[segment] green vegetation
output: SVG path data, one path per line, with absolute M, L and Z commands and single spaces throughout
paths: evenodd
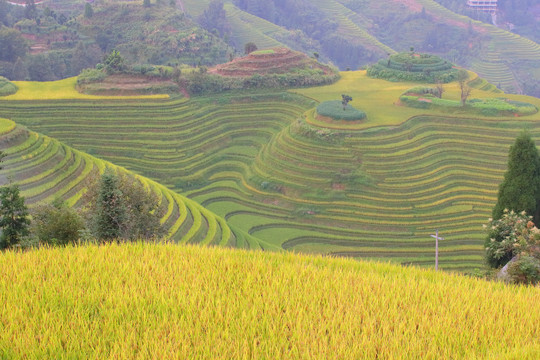
M 9 29 L 0 25 L 0 75 L 15 80 L 49 81 L 78 75 L 82 69 L 93 67 L 114 49 L 118 50 L 129 64 L 175 65 L 180 64 L 199 65 L 211 65 L 226 61 L 234 51 L 225 41 L 214 34 L 201 28 L 177 7 L 170 5 L 168 1 L 158 2 L 149 7 L 143 7 L 142 2 L 122 3 L 107 1 L 97 4 L 77 4 L 63 0 L 47 4 L 43 7 L 39 6 L 35 17 L 15 20 L 17 6 L 7 5 Z M 72 16 L 68 15 L 67 7 Z
M 101 177 L 95 209 L 92 223 L 94 232 L 100 241 L 110 241 L 121 238 L 121 230 L 126 220 L 126 205 L 122 198 L 123 194 L 118 187 L 118 180 L 116 176 L 109 168 Z
M 17 81 L 13 83 L 20 89 L 15 94 L 5 97 L 6 100 L 25 100 L 40 99 L 44 100 L 75 99 L 87 99 L 91 100 L 110 99 L 110 96 L 91 95 L 81 93 L 76 90 L 77 78 L 75 77 L 52 82 L 27 82 Z M 116 99 L 148 99 L 152 98 L 157 99 L 169 97 L 165 94 L 145 95 L 138 94 L 138 95 L 117 96 Z M 90 71 L 88 79 L 95 78 L 96 74 Z
M 0 76 L 0 96 L 4 96 L 11 95 L 16 93 L 18 89 L 17 86 L 5 78 Z
M 451 82 L 457 79 L 457 69 L 455 69 L 453 64 L 434 55 L 424 54 L 417 54 L 412 51 L 409 53 L 401 53 L 392 55 L 386 60 L 381 60 L 377 63 L 369 67 L 367 74 L 372 77 L 396 82 L 401 81 L 409 81 L 434 83 L 438 81 L 445 83 Z
M 0 249 L 2 250 L 12 248 L 18 246 L 23 238 L 29 234 L 28 227 L 30 223 L 29 216 L 24 197 L 20 196 L 20 190 L 18 184 L 10 184 L 0 188 L 0 227 L 2 231 L 0 237 Z
M 335 120 L 355 121 L 364 119 L 366 116 L 365 112 L 357 109 L 349 105 L 345 107 L 342 105 L 342 101 L 338 100 L 328 101 L 324 102 L 317 106 L 317 112 L 319 115 L 329 117 Z
M 165 238 L 180 242 L 201 242 L 206 244 L 235 245 L 239 247 L 257 247 L 258 241 L 240 231 L 234 230 L 221 218 L 192 201 L 173 192 L 164 186 L 143 177 L 137 176 L 137 182 L 124 175 L 127 171 L 116 166 L 75 150 L 52 139 L 29 131 L 5 119 L 4 133 L 0 137 L 0 146 L 7 152 L 3 174 L 13 178 L 20 186 L 22 194 L 32 209 L 62 198 L 69 207 L 88 207 L 91 215 L 93 210 L 91 199 L 98 197 L 93 185 L 107 167 L 114 169 L 119 176 L 128 215 L 122 227 L 121 237 L 129 239 L 162 235 L 161 230 L 156 231 L 156 215 L 159 219 L 159 227 L 166 231 Z M 62 244 L 73 240 L 59 236 L 43 242 L 47 243 Z M 39 240 L 40 231 L 35 231 Z M 39 230 L 39 221 L 35 226 Z M 135 103 L 127 106 L 132 108 Z
M 540 327 L 539 289 L 534 287 L 508 286 L 445 273 L 341 259 L 199 247 L 149 244 L 110 245 L 36 249 L 25 253 L 9 251 L 0 254 L 0 278 L 11 280 L 0 282 L 1 317 L 4 331 L 0 332 L 0 356 L 6 358 L 108 358 L 114 353 L 117 358 L 289 358 L 352 359 L 363 358 L 512 359 L 535 360 L 540 354 L 537 332 Z M 18 309 L 24 309 L 24 317 Z
M 532 216 L 536 224 L 540 224 L 540 155 L 530 134 L 526 132 L 522 132 L 510 148 L 508 159 L 508 169 L 504 175 L 504 179 L 499 188 L 497 204 L 493 210 L 493 218 L 498 219 L 502 217 L 505 210 L 513 210 L 517 212 L 523 211 Z
M 32 209 L 31 233 L 37 240 L 37 244 L 46 244 L 50 246 L 64 246 L 70 244 L 76 244 L 81 237 L 81 233 L 85 228 L 84 220 L 75 209 L 70 208 L 64 203 L 58 199 L 50 204 L 40 204 Z
M 518 214 L 512 210 L 505 209 L 502 215 L 499 219 L 489 219 L 491 220 L 486 227 L 488 235 L 485 241 L 486 257 L 487 264 L 493 268 L 500 269 L 498 277 L 509 282 L 535 285 L 540 283 L 540 231 L 534 224 L 531 216 L 527 216 L 525 210 Z M 500 266 L 505 266 L 502 270 Z
M 425 109 L 443 109 L 447 111 L 490 117 L 526 116 L 534 114 L 538 112 L 538 108 L 532 104 L 501 97 L 495 98 L 475 98 L 467 100 L 464 108 L 460 101 L 447 99 L 443 99 L 438 96 L 438 90 L 435 88 L 418 86 L 407 90 L 399 99 L 402 104 L 411 107 Z
M 264 50 L 259 50 L 251 52 L 250 54 L 253 55 L 257 56 L 258 55 L 271 55 L 275 54 L 275 50 L 273 49 L 262 49 Z

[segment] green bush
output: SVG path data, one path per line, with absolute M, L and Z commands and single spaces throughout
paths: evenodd
M 344 110 L 341 100 L 336 100 L 334 101 L 327 101 L 320 104 L 317 108 L 317 112 L 319 115 L 329 117 L 338 120 L 354 121 L 359 120 L 366 118 L 366 114 L 362 111 L 354 108 L 348 104 Z
M 472 99 L 466 102 L 467 108 L 470 112 L 485 116 L 522 116 L 535 114 L 538 110 L 534 105 L 523 102 L 509 100 L 505 98 L 487 98 L 485 99 Z M 460 102 L 455 100 L 440 99 L 436 95 L 436 89 L 426 87 L 418 86 L 407 90 L 400 98 L 401 102 L 410 107 L 426 109 L 435 107 L 456 108 L 462 107 Z
M 537 285 L 540 281 L 540 260 L 532 256 L 520 256 L 517 260 L 512 262 L 508 267 L 508 274 L 512 282 L 517 283 L 524 284 Z
M 77 84 L 79 85 L 100 82 L 104 80 L 106 76 L 105 72 L 101 70 L 89 68 L 90 69 L 83 69 L 77 79 Z
M 455 69 L 453 64 L 433 55 L 423 54 L 400 53 L 391 56 L 387 59 L 380 60 L 379 62 L 369 67 L 367 73 L 371 77 L 385 79 L 391 81 L 408 81 L 433 83 L 439 81 L 446 83 L 454 81 L 457 75 L 457 69 Z
M 0 96 L 5 96 L 13 94 L 17 92 L 18 90 L 17 86 L 5 78 L 0 76 Z

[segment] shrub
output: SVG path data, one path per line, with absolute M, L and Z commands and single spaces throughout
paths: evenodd
M 18 90 L 17 86 L 4 77 L 0 76 L 0 96 L 5 96 L 13 94 L 17 92 Z
M 32 226 L 32 233 L 38 238 L 40 243 L 51 245 L 62 245 L 74 244 L 79 238 L 80 231 L 85 228 L 83 218 L 74 210 L 69 208 L 63 203 L 57 201 L 52 204 L 39 205 L 33 210 L 32 215 L 33 219 Z
M 511 282 L 530 284 L 537 284 L 540 280 L 540 230 L 536 227 L 532 221 L 532 217 L 526 215 L 525 211 L 518 213 L 511 211 L 505 210 L 502 217 L 498 220 L 490 219 L 489 223 L 483 226 L 488 230 L 488 235 L 485 241 L 486 260 L 490 267 L 498 268 L 508 263 L 508 275 Z
M 433 55 L 423 54 L 400 53 L 391 56 L 387 59 L 380 60 L 379 62 L 369 67 L 367 73 L 370 77 L 385 79 L 391 81 L 405 81 L 426 82 L 433 83 L 440 80 L 444 84 L 455 80 L 457 75 L 457 71 L 451 63 Z
M 90 69 L 84 69 L 78 77 L 77 80 L 77 84 L 79 85 L 100 82 L 104 80 L 106 76 L 105 72 L 101 70 L 89 68 Z
M 366 118 L 366 113 L 362 111 L 355 108 L 349 105 L 344 108 L 342 101 L 337 100 L 333 101 L 327 101 L 320 104 L 317 108 L 317 113 L 322 116 L 330 117 L 336 120 L 343 120 L 352 121 L 361 120 Z
M 508 268 L 508 274 L 512 282 L 517 283 L 534 285 L 540 283 L 540 260 L 532 256 L 521 256 L 520 258 L 510 264 Z

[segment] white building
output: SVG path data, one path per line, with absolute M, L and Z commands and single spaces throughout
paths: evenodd
M 467 0 L 467 6 L 470 8 L 475 10 L 487 12 L 494 13 L 497 11 L 497 4 L 498 0 Z

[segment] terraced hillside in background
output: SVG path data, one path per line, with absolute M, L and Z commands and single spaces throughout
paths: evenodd
M 540 45 L 531 40 L 488 24 L 476 21 L 472 21 L 468 17 L 454 13 L 432 0 L 413 0 L 425 8 L 428 13 L 432 13 L 437 15 L 449 22 L 453 22 L 462 26 L 466 26 L 469 22 L 473 23 L 476 29 L 487 36 L 489 40 L 484 44 L 478 58 L 471 65 L 471 69 L 494 84 L 506 91 L 521 93 L 521 88 L 519 83 L 520 79 L 516 78 L 516 72 L 519 67 L 531 68 L 530 72 L 540 68 Z
M 232 31 L 231 40 L 240 49 L 246 42 L 255 42 L 259 48 L 281 46 L 286 45 L 298 51 L 323 51 L 314 47 L 309 49 L 305 48 L 306 44 L 294 40 L 295 36 L 283 27 L 251 14 L 240 9 L 227 0 L 224 5 Z M 346 40 L 354 44 L 360 44 L 382 57 L 389 53 L 394 53 L 395 51 L 382 43 L 366 30 L 363 25 L 356 22 L 359 16 L 335 0 L 312 1 L 311 2 L 328 14 L 330 19 L 338 24 L 337 32 L 344 36 Z M 200 16 L 212 0 L 183 0 L 185 11 L 196 17 Z M 317 46 L 315 41 L 311 46 Z
M 393 0 L 382 2 L 378 0 L 313 0 L 308 3 L 325 15 L 325 20 L 336 24 L 336 29 L 332 30 L 332 34 L 352 45 L 360 45 L 364 50 L 365 56 L 362 65 L 367 61 L 374 62 L 398 51 L 408 50 L 410 46 L 416 46 L 418 51 L 434 52 L 443 57 L 471 69 L 506 92 L 523 93 L 523 83 L 529 83 L 534 79 L 538 80 L 540 68 L 540 45 L 529 39 L 496 27 L 453 12 L 432 0 Z M 290 32 L 286 29 L 235 7 L 230 1 L 225 1 L 227 16 L 232 28 L 232 38 L 241 52 L 244 43 L 254 41 L 260 48 L 277 46 L 276 42 L 310 54 L 317 50 L 325 60 L 329 59 L 345 68 L 344 61 L 337 61 L 328 43 L 324 43 L 323 38 L 315 37 L 311 47 L 302 47 L 300 40 L 290 36 Z M 456 47 L 444 42 L 433 45 L 428 40 L 428 34 L 439 31 L 456 31 L 456 37 L 461 37 L 459 54 L 456 54 Z M 197 18 L 206 8 L 211 0 L 184 0 L 185 10 Z M 394 22 L 403 26 L 388 30 Z M 422 16 L 423 11 L 424 21 L 414 19 Z M 446 28 L 437 28 L 442 24 Z
M 82 206 L 84 199 L 83 195 L 86 189 L 106 167 L 112 167 L 122 172 L 127 172 L 126 170 L 77 150 L 49 137 L 31 131 L 8 120 L 0 119 L 0 149 L 8 155 L 3 162 L 3 169 L 0 173 L 0 180 L 2 184 L 13 181 L 19 184 L 23 195 L 30 206 L 43 202 L 49 203 L 58 198 L 62 198 L 71 206 Z M 240 231 L 233 231 L 222 217 L 217 216 L 193 201 L 175 193 L 162 185 L 141 176 L 136 176 L 145 186 L 156 194 L 160 200 L 160 210 L 163 214 L 161 222 L 167 231 L 169 239 L 184 243 L 198 243 L 253 248 L 261 247 L 254 239 Z
M 529 128 L 534 136 L 540 136 L 540 115 L 509 119 L 471 118 L 458 112 L 452 116 L 432 110 L 422 110 L 397 106 L 398 97 L 413 83 L 391 83 L 366 77 L 364 72 L 346 72 L 338 83 L 329 86 L 297 90 L 310 98 L 285 92 L 253 92 L 174 100 L 48 101 L 0 101 L 0 116 L 10 118 L 33 129 L 159 182 L 178 193 L 182 193 L 223 218 L 234 228 L 248 233 L 263 242 L 263 247 L 273 246 L 293 250 L 387 260 L 401 263 L 433 266 L 433 244 L 430 235 L 438 228 L 445 240 L 441 245 L 441 268 L 467 271 L 482 266 L 482 225 L 489 217 L 504 170 L 509 146 L 523 128 Z M 342 93 L 352 94 L 354 106 L 367 112 L 367 121 L 349 128 L 332 129 L 332 124 L 320 123 L 314 116 L 315 102 L 339 98 Z M 446 97 L 458 97 L 456 83 L 447 85 Z M 502 96 L 476 89 L 473 94 L 478 97 Z M 540 108 L 540 99 L 516 97 L 532 102 Z

